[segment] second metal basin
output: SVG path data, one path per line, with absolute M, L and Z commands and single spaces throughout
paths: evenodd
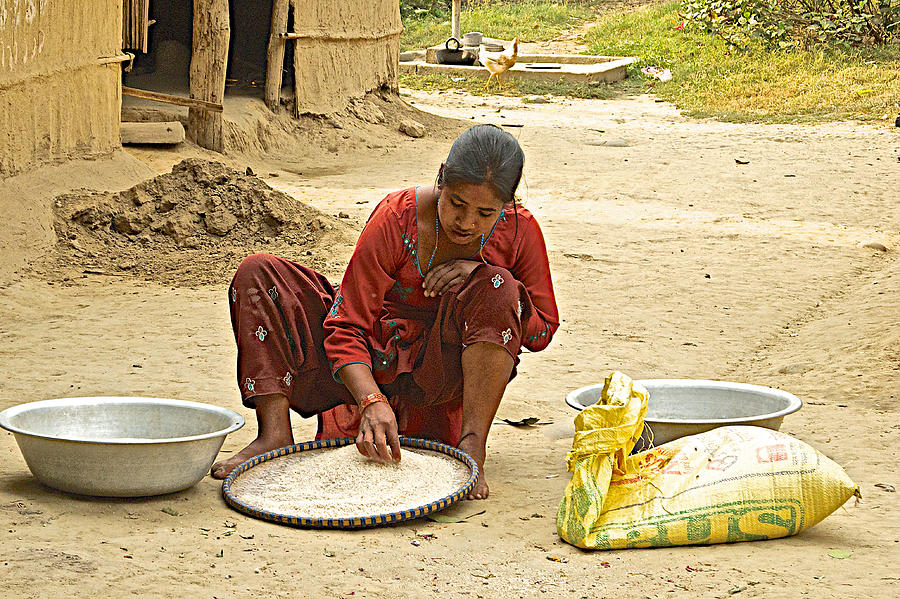
M 644 448 L 652 430 L 653 444 L 659 445 L 687 435 L 702 433 L 721 426 L 742 425 L 752 425 L 778 430 L 785 416 L 800 409 L 802 401 L 794 395 L 782 390 L 750 384 L 721 381 L 686 379 L 648 379 L 635 381 L 647 389 L 650 395 L 643 437 L 645 441 Z M 602 389 L 602 383 L 576 389 L 567 395 L 566 402 L 570 407 L 580 410 L 596 402 Z

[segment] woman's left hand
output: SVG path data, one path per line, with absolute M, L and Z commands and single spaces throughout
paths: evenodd
M 427 272 L 423 281 L 424 293 L 425 297 L 436 297 L 453 288 L 453 286 L 463 283 L 481 262 L 477 262 L 472 260 L 456 259 L 439 264 Z

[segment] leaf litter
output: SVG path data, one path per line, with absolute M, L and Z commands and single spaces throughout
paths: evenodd
M 527 417 L 520 420 L 512 420 L 504 418 L 496 419 L 501 422 L 516 427 L 527 427 L 537 425 L 547 425 L 552 424 L 552 421 L 541 422 L 539 417 Z

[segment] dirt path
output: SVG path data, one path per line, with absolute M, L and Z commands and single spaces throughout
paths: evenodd
M 187 597 L 423 597 L 732 597 L 896 597 L 900 523 L 898 496 L 875 487 L 876 482 L 898 486 L 900 346 L 900 217 L 897 131 L 849 123 L 814 126 L 755 126 L 692 121 L 648 96 L 619 101 L 554 100 L 549 104 L 523 104 L 517 100 L 415 92 L 406 98 L 421 109 L 471 122 L 509 124 L 527 152 L 524 200 L 541 221 L 548 243 L 564 326 L 547 351 L 527 356 L 499 411 L 503 418 L 538 416 L 556 424 L 530 429 L 495 426 L 489 444 L 490 500 L 457 506 L 453 514 L 487 511 L 463 524 L 421 522 L 362 532 L 316 532 L 290 529 L 241 516 L 224 505 L 217 482 L 207 478 L 189 491 L 159 498 L 109 501 L 77 498 L 43 488 L 31 478 L 11 435 L 0 435 L 0 516 L 2 597 L 92 597 L 112 587 L 118 596 Z M 567 479 L 564 467 L 573 413 L 562 403 L 567 390 L 598 381 L 612 368 L 637 378 L 672 377 L 716 378 L 779 386 L 805 399 L 804 409 L 785 420 L 783 430 L 812 444 L 845 467 L 865 496 L 798 537 L 769 542 L 587 554 L 557 540 L 554 515 Z M 14 278 L 0 287 L 0 409 L 28 400 L 65 395 L 163 395 L 241 409 L 251 423 L 225 440 L 225 452 L 237 451 L 256 434 L 251 414 L 240 407 L 232 373 L 235 356 L 224 298 L 225 285 L 175 287 L 120 277 L 90 275 L 52 284 L 35 277 Z M 330 171 L 299 175 L 266 161 L 252 163 L 270 184 L 331 214 L 344 210 L 357 228 L 385 191 L 432 182 L 450 139 L 428 137 L 391 143 Z M 315 424 L 296 419 L 295 438 L 311 438 Z M 336 252 L 330 269 L 337 274 L 349 248 Z M 827 556 L 833 548 L 852 552 L 844 561 Z M 860 246 L 866 242 L 882 243 L 887 252 Z M 226 522 L 240 533 L 224 537 Z

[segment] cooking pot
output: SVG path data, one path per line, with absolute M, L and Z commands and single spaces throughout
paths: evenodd
M 445 43 L 445 48 L 436 50 L 436 59 L 439 64 L 458 65 L 465 65 L 470 66 L 474 64 L 476 58 L 474 54 L 468 51 L 461 49 L 462 45 L 458 39 L 451 37 Z

